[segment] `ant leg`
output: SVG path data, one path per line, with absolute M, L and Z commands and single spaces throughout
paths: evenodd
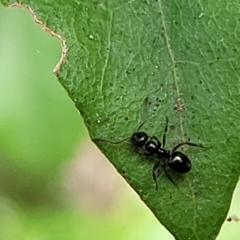
M 148 152 L 143 149 L 139 148 L 135 148 L 136 153 L 143 155 L 147 157 L 149 157 L 153 155 L 153 154 Z
M 183 142 L 175 146 L 172 150 L 172 152 L 176 151 L 177 149 L 183 145 L 195 146 L 196 147 L 207 148 L 201 145 L 202 144 L 197 144 L 189 142 Z
M 148 152 L 144 152 L 143 155 L 147 157 L 149 157 L 153 155 L 153 154 Z
M 154 181 L 156 185 L 156 190 L 158 190 L 157 177 L 155 173 L 156 169 L 159 167 L 161 160 L 160 160 L 154 165 L 153 169 L 153 173 L 152 171 Z M 177 187 L 177 186 L 176 184 L 166 170 L 166 164 L 164 164 L 163 167 L 164 172 L 168 178 L 173 184 L 174 185 Z
M 143 125 L 147 122 L 148 118 L 149 103 L 149 99 L 147 97 L 144 99 L 143 114 L 143 121 L 137 129 L 136 132 L 138 132 Z
M 168 117 L 166 117 L 166 124 L 163 136 L 162 144 L 163 142 L 163 149 L 165 147 L 166 139 L 166 135 L 168 128 Z
M 158 190 L 157 177 L 155 172 L 158 167 L 159 167 L 161 160 L 160 160 L 154 165 L 152 173 L 153 179 L 156 185 L 155 189 Z
M 100 141 L 107 142 L 113 144 L 119 144 L 125 141 L 130 140 L 130 138 L 125 138 L 121 140 L 117 141 L 116 142 L 105 139 L 97 138 L 93 138 L 95 139 L 91 139 L 95 142 L 96 141 Z
M 170 181 L 177 187 L 176 183 L 175 183 L 171 177 L 166 170 L 166 165 L 164 165 L 163 168 L 164 172 Z

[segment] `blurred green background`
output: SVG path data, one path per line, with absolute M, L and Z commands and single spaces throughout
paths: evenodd
M 73 103 L 52 72 L 61 55 L 61 47 L 59 42 L 35 23 L 27 10 L 14 8 L 8 9 L 0 5 L 0 169 L 0 240 L 32 239 L 37 240 L 67 239 L 72 240 L 112 239 L 121 240 L 155 240 L 159 239 L 170 240 L 174 238 L 158 222 L 137 196 L 90 141 L 80 116 Z M 222 240 L 227 238 L 240 240 L 240 229 L 237 222 L 225 222 L 217 240 Z M 237 187 L 229 214 L 240 216 L 240 188 Z

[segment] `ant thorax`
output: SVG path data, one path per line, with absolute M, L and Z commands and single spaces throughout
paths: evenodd
M 145 149 L 148 153 L 153 154 L 157 153 L 158 149 L 158 146 L 154 141 L 150 140 L 148 141 L 147 141 L 145 145 Z

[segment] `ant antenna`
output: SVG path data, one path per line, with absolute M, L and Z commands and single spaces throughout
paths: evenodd
M 122 140 L 116 141 L 116 142 L 105 139 L 97 138 L 91 140 L 97 141 L 101 141 L 106 142 L 113 144 L 119 144 L 125 141 L 130 140 L 129 136 L 128 138 L 120 139 Z
M 136 130 L 137 133 L 143 125 L 147 122 L 148 118 L 149 104 L 149 100 L 147 96 L 144 100 L 143 115 L 143 121 L 140 125 Z
M 149 103 L 149 99 L 146 97 L 144 100 L 143 116 L 143 121 L 139 127 L 138 127 L 136 131 L 137 133 L 144 124 L 145 124 L 148 119 L 148 115 Z M 125 138 L 115 142 L 110 140 L 98 138 L 92 139 L 94 141 L 100 141 L 107 142 L 113 144 L 119 144 L 123 142 L 132 139 L 128 137 L 129 138 Z

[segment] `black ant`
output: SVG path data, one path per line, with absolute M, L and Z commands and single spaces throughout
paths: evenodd
M 92 140 L 97 141 L 103 141 L 108 142 L 112 144 L 119 144 L 127 140 L 131 140 L 132 144 L 142 153 L 147 156 L 151 156 L 155 155 L 160 160 L 154 165 L 152 175 L 153 173 L 153 178 L 156 185 L 156 190 L 158 189 L 157 178 L 155 172 L 161 163 L 162 164 L 164 172 L 172 183 L 176 186 L 176 185 L 166 170 L 167 167 L 173 171 L 177 173 L 182 174 L 188 173 L 191 169 L 191 163 L 189 159 L 186 155 L 181 152 L 176 150 L 183 145 L 187 145 L 191 146 L 202 147 L 204 146 L 189 142 L 182 142 L 177 145 L 170 151 L 165 149 L 166 138 L 166 134 L 168 129 L 168 118 L 166 118 L 166 124 L 162 140 L 162 145 L 158 138 L 154 136 L 150 137 L 147 133 L 139 131 L 142 126 L 146 123 L 147 119 L 148 106 L 149 104 L 147 97 L 144 102 L 144 120 L 130 138 L 128 137 L 116 142 L 104 139 L 97 138 Z

